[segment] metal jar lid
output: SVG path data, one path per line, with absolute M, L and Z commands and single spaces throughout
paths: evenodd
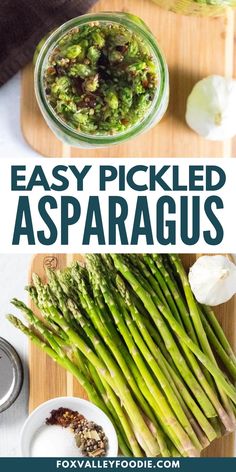
M 15 350 L 7 341 L 0 337 L 0 413 L 2 412 L 11 406 L 17 398 L 20 392 L 22 386 L 23 380 L 23 371 L 21 362 L 19 356 Z

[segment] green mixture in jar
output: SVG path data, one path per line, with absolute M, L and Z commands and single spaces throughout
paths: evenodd
M 131 127 L 144 118 L 152 103 L 157 89 L 158 81 L 157 66 L 149 48 L 140 37 L 122 25 L 114 23 L 104 23 L 94 22 L 71 30 L 64 35 L 50 54 L 44 76 L 44 83 L 47 100 L 57 114 L 66 124 L 83 133 L 97 135 L 111 135 L 122 132 Z

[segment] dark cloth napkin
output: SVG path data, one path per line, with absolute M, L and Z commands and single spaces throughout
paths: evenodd
M 96 0 L 0 0 L 0 87 L 12 76 L 32 59 L 35 48 L 42 38 L 55 27 L 74 17 L 87 12 L 92 5 L 96 3 Z

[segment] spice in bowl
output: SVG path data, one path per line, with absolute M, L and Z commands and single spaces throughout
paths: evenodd
M 84 133 L 99 135 L 111 135 L 122 132 L 131 127 L 144 118 L 153 101 L 158 83 L 157 66 L 150 50 L 144 43 L 140 37 L 123 25 L 114 23 L 101 23 L 97 21 L 82 26 L 73 28 L 64 35 L 48 57 L 48 63 L 44 76 L 45 90 L 48 102 L 61 120 L 71 127 Z
M 104 432 L 103 428 L 92 421 L 87 420 L 84 416 L 79 413 L 68 408 L 61 407 L 56 410 L 52 410 L 50 417 L 46 419 L 46 423 L 35 436 L 32 447 L 32 456 L 41 456 L 41 452 L 44 456 L 47 452 L 49 456 L 59 455 L 64 456 L 78 456 L 101 457 L 106 455 L 108 447 L 108 440 Z M 51 451 L 51 446 L 53 447 L 53 451 Z

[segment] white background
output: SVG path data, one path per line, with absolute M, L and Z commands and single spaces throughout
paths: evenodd
M 18 74 L 0 88 L 0 157 L 28 157 L 32 158 L 40 156 L 30 148 L 26 143 L 21 133 L 20 126 L 20 74 Z
M 179 171 L 179 184 L 184 185 L 188 190 L 189 178 L 189 166 L 203 166 L 197 173 L 204 179 L 200 184 L 205 188 L 205 180 L 206 166 L 217 166 L 223 169 L 226 175 L 226 184 L 217 191 L 168 191 L 163 190 L 160 185 L 156 186 L 156 190 L 139 192 L 133 190 L 126 184 L 125 191 L 119 191 L 118 176 L 113 181 L 109 181 L 105 187 L 106 191 L 99 191 L 99 170 L 102 166 L 109 171 L 111 164 L 119 173 L 119 168 L 125 167 L 125 174 L 136 165 L 140 165 L 140 159 L 99 159 L 99 165 L 97 159 L 63 159 L 63 165 L 67 170 L 62 172 L 68 178 L 69 188 L 64 191 L 45 191 L 42 185 L 36 186 L 30 191 L 19 190 L 11 191 L 11 166 L 25 166 L 26 170 L 19 169 L 19 176 L 24 177 L 24 182 L 19 181 L 19 187 L 27 188 L 36 163 L 31 159 L 13 159 L 5 158 L 4 166 L 5 170 L 4 174 L 0 174 L 0 201 L 7 200 L 7 213 L 4 205 L 0 205 L 0 219 L 2 226 L 0 234 L 0 245 L 2 252 L 8 253 L 55 252 L 62 253 L 68 250 L 73 253 L 96 252 L 171 252 L 206 253 L 225 252 L 236 252 L 236 226 L 232 226 L 232 202 L 236 200 L 235 176 L 236 172 L 236 160 L 208 159 L 177 159 L 173 158 L 168 160 L 159 158 L 155 160 L 151 158 L 145 160 L 145 171 L 138 171 L 133 180 L 140 185 L 149 184 L 149 168 L 154 166 L 155 172 L 159 172 L 167 163 L 169 167 L 163 178 L 171 189 L 174 169 Z M 127 245 L 120 245 L 120 238 L 117 230 L 116 245 L 109 245 L 109 232 L 110 224 L 108 215 L 109 201 L 109 196 L 119 196 L 126 200 L 128 207 L 128 216 L 125 222 L 128 241 Z M 198 196 L 200 200 L 200 215 L 194 215 L 199 219 L 200 231 L 199 240 L 194 244 L 186 246 L 181 237 L 180 222 L 184 217 L 180 211 L 180 196 L 186 197 L 189 203 L 188 224 L 191 236 L 192 206 L 192 197 Z M 17 214 L 18 200 L 21 195 L 29 197 L 31 217 L 36 244 L 29 246 L 27 237 L 21 236 L 20 244 L 12 246 L 12 242 Z M 173 221 L 176 227 L 176 244 L 161 245 L 156 235 L 157 228 L 156 211 L 157 200 L 162 196 L 169 196 L 175 201 L 176 209 L 173 215 L 170 215 L 167 206 L 164 212 L 164 226 L 166 234 L 168 222 Z M 145 236 L 140 236 L 137 244 L 131 245 L 131 238 L 134 222 L 137 199 L 139 195 L 147 198 L 152 229 L 153 245 L 148 245 Z M 91 195 L 99 198 L 100 208 L 105 241 L 104 245 L 100 244 L 96 235 L 92 236 L 88 245 L 83 244 L 83 238 L 88 207 L 88 202 Z M 69 227 L 69 246 L 61 245 L 61 235 L 63 231 L 61 225 L 61 196 L 74 197 L 80 202 L 81 215 L 78 221 Z M 41 198 L 47 196 L 53 197 L 57 203 L 57 208 L 48 211 L 58 230 L 58 237 L 54 244 L 47 246 L 38 242 L 37 231 L 45 231 L 45 236 L 49 237 L 49 231 L 38 211 L 38 204 Z M 215 231 L 204 210 L 204 205 L 207 198 L 216 195 L 223 201 L 224 209 L 213 210 L 224 230 L 224 237 L 220 245 L 208 245 L 204 239 L 204 232 L 209 231 L 215 237 Z M 53 169 L 58 163 L 58 159 L 42 160 L 36 164 L 40 164 L 49 187 L 57 182 L 53 177 Z M 81 173 L 85 165 L 92 166 L 84 179 L 83 191 L 77 191 L 77 181 L 71 170 L 69 165 L 74 165 Z M 214 171 L 214 182 L 216 176 Z M 120 211 L 118 206 L 118 216 Z
M 5 320 L 5 314 L 12 310 L 9 302 L 12 297 L 16 296 L 21 299 L 25 299 L 24 288 L 27 282 L 27 274 L 31 255 L 4 255 L 0 254 L 0 335 L 10 341 L 20 354 L 25 367 L 25 379 L 22 391 L 16 403 L 7 411 L 0 415 L 0 456 L 6 457 L 18 455 L 18 448 L 19 434 L 23 423 L 27 416 L 28 384 L 27 373 L 28 343 L 26 338 Z M 19 106 L 20 92 L 20 86 L 19 75 L 17 75 L 4 86 L 0 90 L 0 157 L 28 157 L 33 159 L 39 156 L 27 146 L 20 132 Z M 7 201 L 5 208 L 7 213 Z

